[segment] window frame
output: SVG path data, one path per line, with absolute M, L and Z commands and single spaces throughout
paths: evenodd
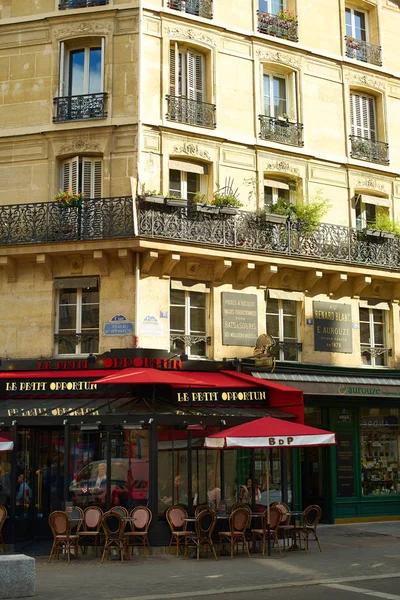
M 365 42 L 369 43 L 369 18 L 368 11 L 355 7 L 346 5 L 345 8 L 345 23 L 346 37 Z M 365 40 L 355 37 L 355 13 L 358 13 L 364 15 L 365 23 Z M 351 24 L 350 22 L 351 32 L 350 37 L 347 33 L 347 29 L 346 14 L 349 10 L 350 16 Z
M 70 42 L 61 41 L 60 46 L 59 79 L 58 96 L 68 98 L 83 95 L 99 94 L 104 93 L 105 48 L 105 38 L 101 37 L 97 42 L 93 41 L 77 40 L 73 40 Z M 84 50 L 84 88 L 85 90 L 83 94 L 72 95 L 71 90 L 71 53 Z M 90 49 L 100 49 L 101 55 L 101 66 L 100 89 L 98 92 L 89 92 L 88 88 L 90 80 Z
M 284 189 L 278 186 L 274 187 L 266 184 L 265 182 L 271 182 L 275 181 L 266 177 L 265 176 L 263 185 L 264 195 L 264 204 L 263 208 L 266 209 L 272 205 L 278 204 L 277 203 L 282 191 L 288 193 L 288 199 L 287 197 L 288 202 L 293 203 L 293 195 L 289 185 L 289 189 Z M 272 202 L 268 204 L 265 200 L 265 189 L 269 187 L 272 191 Z M 276 180 L 276 183 L 286 183 Z
M 388 311 L 376 308 L 372 306 L 364 307 L 366 306 L 359 306 L 360 346 L 361 364 L 363 367 L 382 368 L 388 366 L 388 355 L 385 351 L 382 355 L 384 364 L 376 364 L 376 358 L 372 353 L 370 356 L 370 364 L 366 363 L 363 363 L 363 347 L 374 349 L 387 348 L 388 338 L 388 320 L 385 315 Z M 380 310 L 382 317 L 382 321 L 376 324 L 382 324 L 383 336 L 383 344 L 375 344 L 375 329 L 374 311 Z M 361 323 L 369 323 L 369 344 L 361 342 Z M 368 310 L 369 317 L 369 321 L 361 321 L 360 309 Z
M 65 305 L 60 305 L 60 296 L 64 289 L 56 289 L 55 331 L 55 336 L 61 336 L 60 331 L 71 331 L 71 335 L 80 335 L 84 333 L 86 329 L 82 330 L 83 307 L 86 306 L 82 301 L 83 291 L 88 288 L 80 287 L 65 288 L 68 289 L 74 289 L 76 292 L 76 305 L 70 305 L 72 306 L 76 306 L 75 330 L 68 330 L 60 328 L 60 308 Z M 86 352 L 82 352 L 82 340 L 77 340 L 75 346 L 75 353 L 59 353 L 59 342 L 57 337 L 54 346 L 54 351 L 56 356 L 75 356 L 88 354 Z M 88 303 L 89 306 L 97 305 L 99 309 L 99 322 L 97 330 L 98 335 L 100 338 L 100 292 L 99 281 L 97 278 L 97 287 L 98 297 L 98 303 Z M 95 349 L 91 352 L 97 353 L 99 350 L 99 339 L 98 342 L 97 349 Z M 93 331 L 92 327 L 89 331 Z
M 288 82 L 288 76 L 282 73 L 270 72 L 263 70 L 263 75 L 262 98 L 263 114 L 268 117 L 275 118 L 283 117 L 284 114 L 289 114 Z M 274 79 L 280 79 L 284 81 L 285 85 L 285 105 L 286 111 L 281 114 L 275 114 L 275 107 L 274 100 L 273 85 Z M 270 80 L 269 85 L 269 97 L 270 101 L 269 104 L 270 114 L 268 115 L 266 111 L 266 104 L 265 100 L 266 96 L 264 91 L 265 89 L 265 79 L 267 76 Z
M 170 288 L 169 309 L 169 313 L 171 316 L 171 307 L 184 307 L 184 331 L 173 330 L 171 326 L 171 319 L 169 322 L 169 330 L 170 336 L 175 334 L 185 336 L 197 336 L 205 338 L 205 352 L 204 356 L 199 354 L 191 354 L 191 346 L 185 344 L 183 353 L 193 358 L 207 358 L 207 347 L 208 327 L 208 321 L 207 317 L 209 308 L 209 294 L 203 291 L 182 289 L 174 289 L 174 291 L 182 291 L 184 294 L 184 304 L 172 304 L 171 294 L 172 288 Z M 192 306 L 190 299 L 190 293 L 200 293 L 204 295 L 205 304 L 204 309 L 204 333 L 202 332 L 191 330 L 190 318 L 191 308 L 197 308 Z M 204 307 L 196 307 L 202 309 Z
M 103 161 L 102 157 L 97 157 L 81 155 L 77 155 L 63 160 L 60 166 L 59 188 L 65 191 L 70 187 L 74 194 L 82 191 L 87 199 L 101 198 L 103 185 Z M 66 182 L 66 176 L 68 176 L 68 182 Z
M 185 98 L 199 102 L 207 102 L 207 73 L 206 75 L 207 61 L 206 54 L 198 50 L 175 41 L 170 44 L 170 56 L 169 67 L 170 71 L 169 86 L 169 94 L 176 97 Z M 194 72 L 193 87 L 191 92 L 188 82 L 190 79 L 190 65 L 188 62 L 188 56 L 192 57 L 194 61 Z M 197 86 L 196 62 L 196 58 L 199 58 L 201 72 L 200 76 L 201 82 L 201 88 Z M 199 94 L 201 99 L 197 98 Z
M 275 16 L 282 10 L 286 10 L 286 0 L 276 0 L 281 3 L 281 7 L 278 12 L 274 13 L 273 11 L 272 13 L 273 4 L 274 0 L 263 0 L 259 0 L 258 5 L 259 11 L 262 13 L 270 14 Z M 267 10 L 262 10 L 260 7 L 262 1 L 266 3 Z
M 268 312 L 268 303 L 271 299 L 267 295 L 265 310 L 265 317 L 266 331 L 269 336 L 277 342 L 282 342 L 289 341 L 289 338 L 284 336 L 284 316 L 295 316 L 296 320 L 296 341 L 290 338 L 290 340 L 300 345 L 300 317 L 301 303 L 297 300 L 291 300 L 295 303 L 296 309 L 296 314 L 292 315 L 284 313 L 283 306 L 284 299 L 276 299 L 278 303 L 278 313 L 274 313 Z M 278 317 L 278 325 L 279 339 L 268 332 L 267 323 L 267 315 Z M 301 351 L 300 347 L 297 347 L 297 360 L 289 360 L 285 358 L 285 349 L 278 346 L 276 360 L 294 363 L 301 362 Z
M 379 139 L 377 104 L 377 98 L 371 94 L 351 89 L 350 92 L 350 115 L 351 135 L 364 138 L 373 141 L 378 141 Z M 363 99 L 370 101 L 372 100 L 372 108 L 374 124 L 374 128 L 371 128 L 371 115 L 368 113 L 367 126 L 364 126 L 363 121 Z M 356 97 L 360 99 L 360 104 L 359 108 L 361 120 L 361 125 L 356 124 L 357 105 Z M 361 129 L 361 135 L 357 133 L 357 129 Z M 367 137 L 364 132 L 369 132 Z

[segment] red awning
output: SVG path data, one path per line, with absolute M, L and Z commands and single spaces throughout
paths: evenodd
M 183 373 L 169 370 L 164 370 L 152 368 L 138 369 L 140 368 L 128 368 L 114 373 L 106 377 L 104 377 L 93 382 L 97 384 L 122 384 L 145 385 L 168 385 L 176 387 L 188 386 L 195 387 L 203 386 L 207 385 L 192 373 L 183 378 Z M 209 387 L 215 387 L 211 382 Z
M 68 370 L 52 371 L 48 370 L 28 371 L 14 371 L 12 370 L 0 372 L 0 379 L 70 379 L 93 378 L 105 377 L 106 376 L 115 373 L 115 370 L 103 370 L 98 369 L 94 370 Z

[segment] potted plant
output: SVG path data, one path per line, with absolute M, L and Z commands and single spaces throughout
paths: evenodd
M 267 205 L 263 211 L 263 215 L 265 222 L 279 223 L 283 223 L 287 221 L 287 219 L 295 216 L 295 205 L 289 202 L 291 201 L 279 197 L 276 203 Z
M 209 201 L 206 195 L 200 191 L 196 191 L 195 195 L 188 201 L 189 206 L 193 212 L 202 212 L 206 213 L 219 214 L 219 207 L 213 205 Z
M 188 203 L 186 199 L 181 197 L 177 194 L 173 193 L 169 193 L 168 196 L 166 196 L 164 200 L 166 205 L 171 206 L 177 207 L 184 208 L 186 207 Z
M 144 192 L 144 196 L 142 196 L 142 200 L 143 199 L 147 202 L 162 204 L 164 204 L 164 196 L 160 191 L 156 193 L 156 190 L 147 190 Z
M 54 200 L 60 208 L 81 208 L 84 204 L 84 194 L 81 192 L 73 193 L 69 186 L 66 191 L 60 190 L 54 198 Z
M 236 196 L 233 192 L 226 190 L 228 191 L 219 191 L 215 192 L 213 196 L 212 205 L 220 208 L 221 214 L 232 215 L 238 214 L 238 209 L 243 206 Z
M 317 230 L 324 216 L 329 210 L 331 206 L 330 202 L 322 196 L 322 190 L 319 190 L 311 201 L 307 203 L 302 199 L 295 204 L 291 203 L 289 199 L 279 198 L 277 202 L 269 206 L 270 212 L 266 218 L 275 222 L 281 222 L 286 219 L 296 220 L 302 234 L 310 234 Z
M 285 113 L 281 114 L 283 115 L 277 117 L 277 124 L 281 126 L 282 127 L 289 127 L 289 115 Z
M 394 239 L 396 235 L 400 235 L 400 221 L 396 220 L 392 220 L 387 213 L 378 210 L 376 216 L 375 222 L 367 224 L 367 227 L 363 230 L 365 235 L 370 238 L 389 239 Z

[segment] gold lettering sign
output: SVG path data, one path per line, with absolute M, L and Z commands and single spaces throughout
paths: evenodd
M 61 381 L 57 380 L 51 381 L 35 381 L 18 381 L 6 382 L 6 391 L 11 392 L 34 392 L 57 391 L 88 391 L 97 390 L 97 384 L 86 381 Z
M 84 416 L 88 414 L 96 416 L 100 412 L 89 407 L 79 407 L 75 408 L 69 407 L 59 407 L 55 408 L 39 407 L 22 408 L 18 408 L 8 409 L 7 413 L 9 417 L 13 417 L 17 416 L 24 417 L 47 416 L 63 416 L 68 413 L 68 416 Z
M 180 405 L 184 403 L 191 404 L 216 404 L 214 403 L 224 404 L 265 403 L 268 399 L 267 390 L 253 389 L 251 390 L 199 390 L 187 392 L 177 392 L 177 401 Z

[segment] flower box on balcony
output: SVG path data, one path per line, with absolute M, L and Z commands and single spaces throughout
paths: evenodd
M 287 221 L 288 217 L 289 216 L 281 214 L 266 212 L 262 217 L 265 223 L 271 222 L 274 223 L 284 223 Z
M 176 207 L 185 208 L 187 207 L 187 200 L 183 198 L 173 197 L 165 197 L 165 204 L 168 206 L 172 206 Z
M 380 239 L 394 239 L 395 237 L 395 233 L 393 232 L 385 231 L 377 229 L 365 228 L 364 227 L 363 233 L 367 236 L 365 237 L 371 238 L 375 240 Z
M 220 207 L 204 203 L 193 203 L 189 205 L 192 212 L 199 212 L 217 215 L 220 213 Z
M 237 215 L 239 211 L 237 208 L 228 206 L 224 206 L 220 207 L 220 214 L 229 215 Z
M 161 204 L 164 204 L 164 196 L 160 194 L 151 194 L 147 193 L 141 198 L 146 202 Z

